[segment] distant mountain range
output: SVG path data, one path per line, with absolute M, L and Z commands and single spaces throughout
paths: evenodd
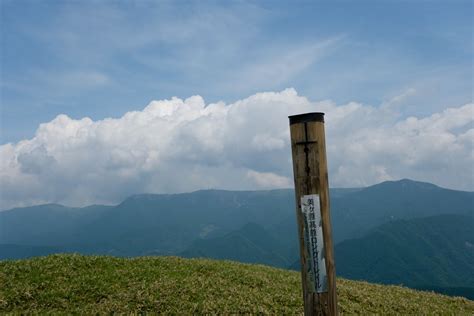
M 161 255 L 179 255 L 187 257 L 207 257 L 265 264 L 286 268 L 297 268 L 298 251 L 293 189 L 264 191 L 238 191 L 206 190 L 189 193 L 160 195 L 148 194 L 132 196 L 116 206 L 104 206 L 96 205 L 84 208 L 73 208 L 52 204 L 21 208 L 0 212 L 0 259 L 21 258 L 59 252 L 78 252 L 86 254 L 108 254 L 120 256 Z M 474 205 L 474 193 L 440 188 L 434 184 L 405 180 L 384 182 L 367 188 L 331 189 L 331 212 L 336 252 L 336 268 L 338 274 L 349 278 L 369 280 L 373 282 L 404 284 L 415 287 L 443 290 L 463 288 L 469 293 L 474 281 L 462 274 L 474 275 L 472 248 Z
M 157 195 L 148 194 L 132 196 L 120 204 L 114 207 L 97 206 L 84 208 L 70 208 L 54 204 L 15 209 L 0 213 L 0 244 L 11 244 L 35 246 L 51 246 L 89 253 L 104 253 L 128 256 L 151 254 L 176 254 L 186 249 L 197 239 L 224 235 L 229 232 L 239 229 L 248 223 L 257 223 L 268 229 L 278 229 L 282 221 L 291 220 L 294 225 L 289 225 L 292 230 L 296 229 L 294 215 L 294 198 L 292 190 L 256 191 L 245 191 L 239 192 L 215 190 L 206 190 L 183 194 Z

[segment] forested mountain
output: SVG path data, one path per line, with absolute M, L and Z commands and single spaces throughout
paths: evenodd
M 108 254 L 120 256 L 159 255 L 180 255 L 190 257 L 208 257 L 266 264 L 286 268 L 297 265 L 298 252 L 294 194 L 291 189 L 263 191 L 239 191 L 207 190 L 181 194 L 145 194 L 132 196 L 116 206 L 92 206 L 84 208 L 73 208 L 52 204 L 21 208 L 0 212 L 0 259 L 19 258 L 59 252 L 77 252 L 85 254 Z M 444 189 L 431 184 L 406 180 L 383 183 L 365 188 L 331 190 L 331 212 L 337 259 L 337 271 L 347 277 L 388 283 L 396 281 L 413 286 L 464 286 L 450 277 L 461 266 L 471 272 L 471 266 L 458 263 L 469 261 L 466 252 L 472 243 L 469 238 L 463 246 L 450 239 L 452 235 L 459 235 L 458 229 L 471 222 L 466 220 L 474 215 L 474 193 Z M 386 262 L 380 259 L 380 269 L 370 269 L 375 263 L 370 261 L 380 256 L 390 258 Z M 421 255 L 426 252 L 432 254 L 436 247 L 442 247 L 442 251 L 431 257 Z M 428 274 L 415 271 L 439 267 Z M 436 279 L 433 275 L 446 275 L 446 282 Z M 392 271 L 391 263 L 399 269 Z M 461 220 L 463 225 L 454 225 Z M 450 248 L 454 254 L 447 253 Z
M 338 198 L 331 199 L 332 218 L 335 234 L 334 238 L 336 243 L 355 236 L 361 236 L 377 226 L 393 220 L 425 217 L 444 214 L 455 214 L 474 215 L 474 192 L 459 191 L 442 188 L 432 184 L 404 179 L 399 181 L 388 181 L 356 191 Z
M 16 209 L 0 212 L 0 244 L 60 247 L 87 253 L 107 253 L 119 255 L 172 254 L 185 250 L 196 239 L 222 235 L 240 228 L 249 222 L 257 223 L 266 229 L 279 229 L 283 221 L 293 221 L 289 226 L 293 231 L 296 226 L 294 216 L 294 198 L 292 190 L 254 191 L 238 191 L 207 190 L 183 194 L 157 195 L 148 194 L 132 196 L 115 207 L 98 206 L 83 208 L 71 208 L 52 204 Z
M 0 244 L 65 247 L 79 251 L 118 254 L 116 255 L 169 254 L 177 253 L 185 250 L 197 239 L 222 236 L 241 228 L 248 223 L 254 223 L 261 226 L 270 234 L 276 237 L 287 248 L 295 248 L 296 238 L 296 231 L 294 194 L 292 190 L 244 191 L 203 190 L 190 193 L 162 195 L 146 194 L 133 196 L 116 206 L 92 206 L 84 208 L 73 208 L 52 204 L 21 208 L 0 212 Z M 386 182 L 363 189 L 331 189 L 331 212 L 335 242 L 361 236 L 375 227 L 388 221 L 444 214 L 474 214 L 474 193 L 444 189 L 430 184 L 406 180 Z
M 470 297 L 474 300 L 474 217 L 461 215 L 440 215 L 438 216 L 407 220 L 400 220 L 381 225 L 370 233 L 361 238 L 343 241 L 336 246 L 337 274 L 346 278 L 386 284 L 402 284 L 406 286 L 450 292 L 457 288 L 467 294 L 470 287 Z
M 225 259 L 249 263 L 260 263 L 268 265 L 286 268 L 291 262 L 284 252 L 285 249 L 280 241 L 265 230 L 261 225 L 250 223 L 244 226 L 240 229 L 229 233 L 221 237 L 197 240 L 183 252 L 179 254 L 184 257 L 202 257 L 218 259 Z

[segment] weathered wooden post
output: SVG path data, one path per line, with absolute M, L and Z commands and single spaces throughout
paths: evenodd
M 324 113 L 308 113 L 289 117 L 296 202 L 296 212 L 299 236 L 301 269 L 304 301 L 304 309 L 305 315 L 338 315 L 336 285 L 334 257 L 331 228 L 329 199 L 328 176 L 325 144 Z

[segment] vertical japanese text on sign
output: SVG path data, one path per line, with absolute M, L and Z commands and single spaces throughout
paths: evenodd
M 328 285 L 325 258 L 325 251 L 324 246 L 322 225 L 319 195 L 315 194 L 311 195 L 305 195 L 301 197 L 301 208 L 304 218 L 304 235 L 306 242 L 308 257 L 308 263 L 307 267 L 309 276 L 316 293 L 328 292 Z

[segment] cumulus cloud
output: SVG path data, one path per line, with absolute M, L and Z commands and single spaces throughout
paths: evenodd
M 391 179 L 410 178 L 428 181 L 452 188 L 472 190 L 474 186 L 472 177 L 474 132 L 474 104 L 468 104 L 424 117 L 401 117 L 394 108 L 384 106 L 374 107 L 353 102 L 345 105 L 337 105 L 330 101 L 313 102 L 301 96 L 293 88 L 278 92 L 259 93 L 231 104 L 218 103 L 208 104 L 198 95 L 184 100 L 177 98 L 152 102 L 141 111 L 129 112 L 119 118 L 94 121 L 88 118 L 75 120 L 61 114 L 53 120 L 40 125 L 33 138 L 0 146 L 0 185 L 2 209 L 18 206 L 49 202 L 57 202 L 69 205 L 83 205 L 95 203 L 116 203 L 133 193 L 149 193 L 180 192 L 210 188 L 239 189 L 266 189 L 292 186 L 291 151 L 289 141 L 288 115 L 313 111 L 325 112 L 330 183 L 332 187 L 364 186 Z

